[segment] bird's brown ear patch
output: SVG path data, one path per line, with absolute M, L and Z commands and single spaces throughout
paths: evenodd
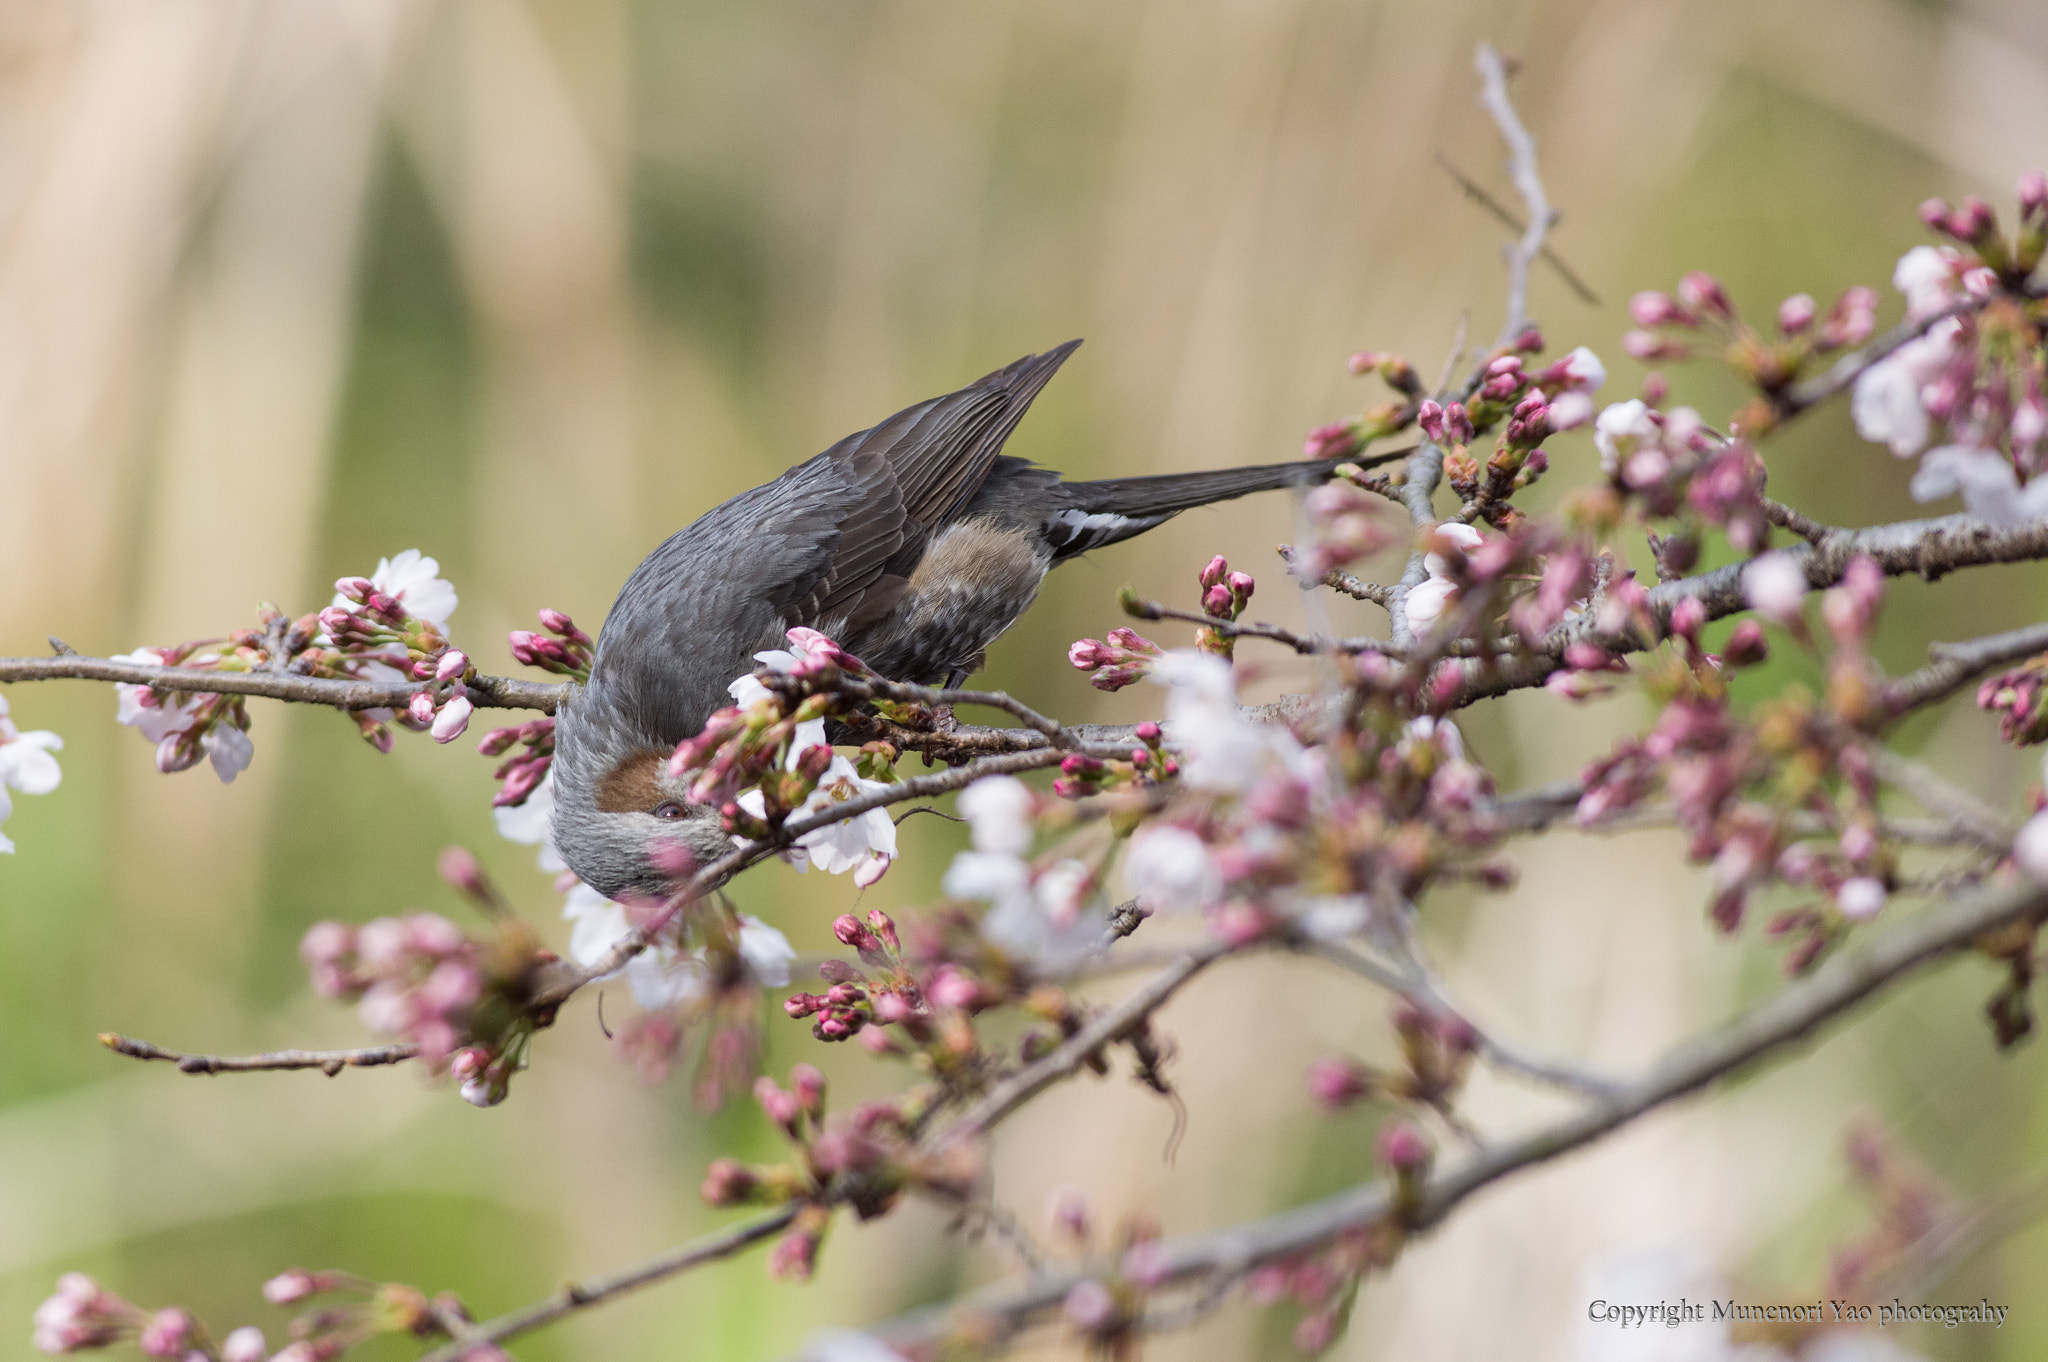
M 599 780 L 596 791 L 596 805 L 601 812 L 645 812 L 653 809 L 664 797 L 656 778 L 667 754 L 646 749 L 628 757 Z

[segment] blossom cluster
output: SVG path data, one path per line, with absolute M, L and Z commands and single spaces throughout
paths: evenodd
M 842 1117 L 827 1118 L 825 1079 L 815 1067 L 800 1063 L 792 1069 L 788 1090 L 763 1074 L 753 1090 L 764 1113 L 794 1148 L 790 1162 L 750 1167 L 725 1157 L 710 1164 L 701 1189 L 704 1200 L 715 1206 L 799 1204 L 797 1214 L 770 1254 L 769 1267 L 774 1276 L 800 1280 L 810 1276 L 836 1206 L 849 1206 L 863 1221 L 888 1212 L 908 1189 L 922 1186 L 956 1201 L 967 1194 L 980 1170 L 971 1155 L 922 1152 L 914 1142 L 920 1112 L 909 1100 L 864 1102 Z
M 152 1311 L 134 1305 L 81 1273 L 67 1273 L 34 1314 L 34 1345 L 45 1354 L 60 1355 L 102 1349 L 131 1337 L 142 1356 L 189 1362 L 326 1362 L 381 1334 L 420 1339 L 446 1338 L 471 1325 L 471 1316 L 459 1298 L 447 1291 L 433 1297 L 405 1283 L 375 1283 L 341 1272 L 291 1269 L 265 1282 L 262 1295 L 274 1306 L 294 1305 L 320 1294 L 346 1293 L 356 1299 L 306 1312 L 289 1325 L 292 1341 L 273 1353 L 261 1328 L 251 1325 L 235 1328 L 216 1343 L 199 1320 L 187 1310 L 173 1306 Z M 510 1362 L 506 1354 L 492 1344 L 478 1343 L 463 1355 L 472 1362 Z
M 521 1065 L 535 1021 L 525 1007 L 537 970 L 551 959 L 524 923 L 510 915 L 467 852 L 453 848 L 443 856 L 443 875 L 485 907 L 491 918 L 491 932 L 471 938 L 442 915 L 424 912 L 375 919 L 358 927 L 330 920 L 315 924 L 302 939 L 300 953 L 317 994 L 355 1003 L 362 1022 L 371 1030 L 398 1037 L 417 1047 L 417 1058 L 431 1071 L 453 1073 L 464 1099 L 478 1106 L 495 1105 L 507 1096 L 511 1074 Z

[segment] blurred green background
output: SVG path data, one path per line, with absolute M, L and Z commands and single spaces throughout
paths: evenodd
M 1438 152 L 1509 198 L 1470 65 L 1481 37 L 1523 59 L 1516 91 L 1564 221 L 1552 240 L 1603 299 L 1589 308 L 1539 270 L 1532 303 L 1556 349 L 1594 345 L 1621 399 L 1642 379 L 1617 346 L 1629 293 L 1708 268 L 1757 316 L 1790 292 L 1885 284 L 1927 194 L 2008 196 L 2015 173 L 2048 157 L 2048 15 L 2027 0 L 1446 4 L 1379 0 L 802 0 L 724 4 L 662 0 L 27 0 L 0 12 L 0 654 L 38 654 L 49 632 L 92 654 L 225 632 L 267 598 L 297 612 L 324 603 L 332 579 L 411 546 L 435 554 L 464 597 L 452 631 L 488 670 L 511 670 L 502 637 L 551 604 L 594 626 L 633 563 L 672 529 L 857 427 L 1069 336 L 1088 337 L 1010 447 L 1076 475 L 1127 474 L 1290 458 L 1307 428 L 1382 399 L 1342 364 L 1354 348 L 1400 349 L 1433 375 L 1463 323 L 1480 339 L 1499 326 L 1502 234 L 1433 163 Z M 454 1289 L 489 1314 L 716 1224 L 694 1189 L 711 1156 L 776 1147 L 748 1103 L 705 1118 L 679 1081 L 647 1089 L 606 1049 L 587 1001 L 570 1007 L 503 1108 L 480 1113 L 402 1071 L 194 1079 L 112 1058 L 91 1039 L 106 1028 L 207 1052 L 364 1042 L 350 1012 L 308 998 L 293 948 L 308 923 L 422 907 L 462 914 L 431 868 L 441 845 L 472 845 L 559 943 L 558 901 L 525 850 L 493 838 L 488 761 L 414 738 L 380 758 L 335 715 L 254 703 L 256 764 L 230 788 L 202 769 L 165 779 L 97 685 L 13 686 L 15 719 L 65 736 L 63 789 L 17 802 L 0 868 L 0 1359 L 28 1355 L 28 1315 L 64 1268 L 84 1268 L 136 1300 L 279 1330 L 256 1284 L 295 1263 Z M 1850 1115 L 1873 1111 L 1961 1194 L 1994 1194 L 2048 1156 L 2040 1045 L 1998 1056 L 1977 1013 L 1992 974 L 1968 962 L 1912 986 L 1766 1078 L 1647 1120 L 1594 1151 L 1486 1193 L 1368 1290 L 1337 1357 L 1580 1357 L 1588 1275 L 1649 1247 L 1678 1244 L 1760 1291 L 1812 1297 L 1830 1244 L 1864 1222 L 1836 1150 Z M 1364 1175 L 1372 1120 L 1313 1118 L 1299 1076 L 1312 1056 L 1382 1047 L 1384 1001 L 1311 965 L 1259 960 L 1204 980 L 1166 1012 L 1191 1128 L 1169 1165 L 1170 1112 L 1120 1080 L 1058 1092 L 1004 1131 L 996 1195 L 1034 1225 L 1055 1186 L 1082 1187 L 1104 1223 L 1144 1206 L 1181 1232 L 1281 1207 Z M 1642 834 L 1518 847 L 1516 890 L 1431 905 L 1431 937 L 1477 1018 L 1533 1047 L 1619 1069 L 1775 984 L 1774 953 L 1713 938 L 1675 838 Z M 771 1357 L 825 1323 L 867 1321 L 1007 1267 L 916 1209 L 834 1238 L 812 1285 L 770 1284 L 756 1254 L 517 1344 L 522 1359 Z M 1193 603 L 1193 572 L 1214 551 L 1261 576 L 1260 618 L 1302 620 L 1271 547 L 1298 532 L 1283 496 L 1198 514 L 1060 573 L 984 677 L 1072 720 L 1142 717 L 1157 694 L 1096 695 L 1060 658 L 1066 641 L 1113 626 L 1118 585 Z M 1908 467 L 1857 440 L 1837 407 L 1769 446 L 1774 493 L 1838 524 L 1906 516 Z M 2048 1232 L 2029 1230 L 1962 1264 L 1932 1298 L 2013 1303 L 2006 1328 L 1906 1335 L 1931 1358 L 2027 1358 L 2048 1352 Z M 1572 711 L 1523 695 L 1462 721 L 1504 788 L 1568 773 L 1646 717 L 1630 698 Z M 1910 667 L 1926 644 L 2042 618 L 2044 574 L 2015 568 L 1893 590 L 1884 661 Z M 1911 730 L 1929 760 L 2005 802 L 2034 774 L 1965 703 Z M 738 898 L 816 952 L 852 886 L 767 866 Z M 1176 1358 L 1272 1356 L 1292 1320 L 1234 1307 L 1158 1350 Z M 869 907 L 930 900 L 957 830 L 920 818 Z M 770 1064 L 819 1059 L 845 1095 L 885 1091 L 896 1073 L 774 1017 Z M 1499 1130 L 1556 1109 L 1545 1094 L 1481 1080 L 1475 1119 Z M 1705 369 L 1674 370 L 1675 395 L 1724 418 L 1736 393 Z M 1552 445 L 1556 485 L 1594 466 L 1583 434 Z M 1371 606 L 1320 602 L 1347 632 L 1384 627 Z M 1255 696 L 1304 683 L 1277 663 L 1251 677 Z

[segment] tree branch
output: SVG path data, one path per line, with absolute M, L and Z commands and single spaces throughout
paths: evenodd
M 541 1328 L 575 1312 L 707 1263 L 730 1257 L 778 1233 L 793 1220 L 800 1206 L 791 1203 L 766 1215 L 699 1238 L 655 1258 L 616 1273 L 567 1284 L 549 1298 L 482 1323 L 423 1356 L 418 1362 L 460 1362 L 474 1350 Z
M 1676 1047 L 1639 1079 L 1516 1141 L 1481 1151 L 1428 1181 L 1404 1223 L 1411 1232 L 1433 1228 L 1470 1195 L 1512 1174 L 1585 1146 L 1650 1110 L 1685 1096 L 1809 1036 L 1822 1025 L 1906 974 L 2011 923 L 2048 916 L 2048 885 L 2030 881 L 1951 901 L 1868 942 L 1863 948 L 1833 956 L 1809 976 L 1736 1020 Z M 1395 1209 L 1388 1185 L 1374 1181 L 1272 1217 L 1212 1232 L 1158 1241 L 1148 1247 L 1148 1277 L 1164 1286 L 1229 1274 L 1319 1248 L 1344 1234 L 1385 1220 Z M 1001 1282 L 944 1305 L 904 1315 L 869 1331 L 894 1347 L 914 1347 L 949 1335 L 954 1328 L 969 1327 L 992 1348 L 1056 1311 L 1074 1286 L 1085 1280 L 1118 1276 L 1120 1264 L 1098 1261 L 1020 1281 Z
M 411 1042 L 374 1047 L 329 1051 L 282 1050 L 244 1056 L 213 1056 L 168 1050 L 144 1040 L 108 1032 L 98 1035 L 99 1042 L 116 1053 L 135 1059 L 172 1062 L 183 1072 L 190 1074 L 318 1069 L 332 1077 L 349 1067 L 374 1067 L 399 1063 L 414 1057 L 419 1047 Z
M 0 683 L 74 679 L 147 685 L 168 691 L 242 695 L 329 706 L 351 711 L 379 708 L 404 709 L 415 693 L 435 688 L 432 682 L 386 683 L 303 676 L 288 673 L 236 671 L 150 665 L 68 654 L 46 658 L 0 658 Z M 472 704 L 479 708 L 529 709 L 552 714 L 569 687 L 564 683 L 540 683 L 517 678 L 479 676 L 464 683 Z
M 1508 94 L 1506 65 L 1490 44 L 1481 43 L 1475 53 L 1475 66 L 1481 78 L 1480 102 L 1493 119 L 1510 153 L 1510 174 L 1529 217 L 1518 243 L 1508 252 L 1509 284 L 1504 324 L 1495 349 L 1511 346 L 1527 324 L 1527 285 L 1530 266 L 1543 249 L 1545 235 L 1556 219 L 1538 172 L 1535 141 L 1521 121 Z

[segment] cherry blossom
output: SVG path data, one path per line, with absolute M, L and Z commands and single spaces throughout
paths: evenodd
M 704 949 L 684 950 L 664 933 L 628 961 L 618 973 L 624 977 L 637 1004 L 646 1011 L 662 1011 L 704 997 L 712 983 Z M 581 965 L 594 966 L 633 930 L 628 908 L 579 883 L 569 892 L 562 914 L 572 925 L 569 955 Z M 788 985 L 796 952 L 783 933 L 758 918 L 740 914 L 737 949 L 750 975 L 762 986 L 779 988 Z
M 1301 745 L 1283 726 L 1252 722 L 1237 707 L 1230 664 L 1212 655 L 1180 649 L 1161 656 L 1149 679 L 1170 689 L 1166 707 L 1167 726 L 1181 750 L 1181 775 L 1191 788 L 1243 793 L 1270 771 L 1298 767 L 1304 755 Z
M 537 866 L 552 875 L 566 871 L 567 866 L 553 842 L 552 825 L 555 800 L 551 769 L 521 803 L 495 806 L 492 810 L 493 819 L 500 836 L 512 842 L 539 847 Z
M 439 577 L 440 565 L 435 558 L 424 556 L 419 549 L 408 549 L 388 559 L 382 558 L 368 580 L 376 591 L 391 597 L 403 606 L 405 613 L 444 629 L 459 603 L 453 584 Z M 338 593 L 331 605 L 347 609 L 357 603 L 349 597 Z
M 202 698 L 192 693 L 158 693 L 147 685 L 119 683 L 115 686 L 117 701 L 117 723 L 137 728 L 145 739 L 154 746 L 163 742 L 166 737 L 187 730 L 195 720 Z M 144 646 L 129 653 L 112 655 L 111 661 L 151 666 L 171 665 L 171 650 Z
M 9 705 L 6 697 L 0 695 L 0 823 L 4 823 L 12 808 L 8 788 L 35 795 L 51 793 L 60 785 L 62 772 L 52 753 L 63 748 L 62 738 L 48 730 L 20 731 L 9 717 Z M 4 833 L 0 833 L 0 852 L 12 853 L 16 846 Z
M 2048 515 L 2048 476 L 2035 477 L 2022 488 L 2009 458 L 1991 449 L 1953 443 L 1926 452 L 1909 486 L 1914 499 L 1925 502 L 1960 493 L 1966 509 L 1987 523 L 2002 526 L 2021 524 Z
M 1925 449 L 1932 435 L 1932 421 L 1924 391 L 1954 362 L 1962 323 L 1952 318 L 1936 324 L 1929 331 L 1866 369 L 1857 379 L 1852 390 L 1851 415 L 1859 434 L 1866 440 L 1887 445 L 1898 457 L 1909 457 Z
M 1624 461 L 1645 444 L 1655 445 L 1661 435 L 1661 424 L 1654 412 L 1640 399 L 1630 400 L 1603 408 L 1595 422 L 1594 441 L 1601 458 L 1602 471 L 1612 477 L 1619 472 Z
M 1800 603 L 1809 588 L 1805 570 L 1795 558 L 1785 552 L 1770 552 L 1751 560 L 1743 569 L 1742 580 L 1745 597 L 1754 608 L 1777 623 L 1790 627 L 1800 618 Z
M 1424 554 L 1425 580 L 1408 590 L 1404 604 L 1404 613 L 1410 629 L 1419 634 L 1431 630 L 1462 589 L 1451 573 L 1453 566 L 1452 558 L 1439 548 Z M 1445 522 L 1435 527 L 1429 536 L 1432 543 L 1464 552 L 1477 549 L 1484 541 L 1480 532 L 1469 525 L 1457 522 Z

